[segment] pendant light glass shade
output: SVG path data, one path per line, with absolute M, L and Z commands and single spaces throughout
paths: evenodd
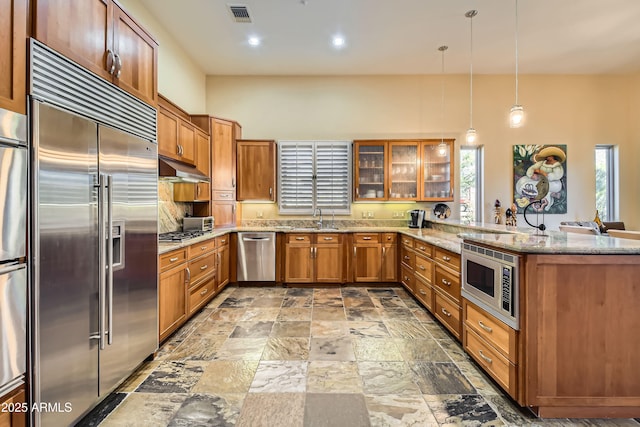
M 441 82 L 441 125 L 443 130 L 441 132 L 441 141 L 437 147 L 437 152 L 438 156 L 443 157 L 447 156 L 448 148 L 444 141 L 444 121 L 445 109 L 444 98 L 445 94 L 444 77 L 444 54 L 448 47 L 449 46 L 444 45 L 437 48 L 442 54 Z
M 518 0 L 515 0 L 515 25 L 516 29 L 515 36 L 515 60 L 516 64 L 515 71 L 515 104 L 511 108 L 509 117 L 510 127 L 513 128 L 517 128 L 522 126 L 524 121 L 524 110 L 523 106 L 518 103 Z
M 465 17 L 470 18 L 470 111 L 470 126 L 466 133 L 466 143 L 471 145 L 475 144 L 477 139 L 477 135 L 476 131 L 473 127 L 473 17 L 477 16 L 478 10 L 471 10 L 465 13 Z

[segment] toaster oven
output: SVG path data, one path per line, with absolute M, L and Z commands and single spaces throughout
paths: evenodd
M 183 231 L 197 230 L 200 231 L 212 231 L 214 228 L 214 216 L 207 216 L 205 217 L 187 217 L 183 218 Z

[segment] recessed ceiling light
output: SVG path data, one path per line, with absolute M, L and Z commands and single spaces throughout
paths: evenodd
M 340 48 L 344 47 L 346 42 L 343 36 L 334 36 L 332 42 L 334 47 L 339 48 Z
M 261 41 L 257 36 L 252 36 L 248 38 L 248 43 L 252 46 L 256 46 L 260 45 Z

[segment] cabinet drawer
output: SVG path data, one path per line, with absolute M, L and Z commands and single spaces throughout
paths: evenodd
M 341 234 L 337 233 L 320 233 L 316 235 L 316 242 L 318 245 L 327 244 L 337 244 L 341 243 Z
M 437 247 L 434 247 L 434 254 L 433 258 L 438 262 L 456 271 L 460 272 L 460 255 L 451 252 Z
M 183 248 L 178 250 L 177 250 L 160 255 L 159 258 L 160 270 L 163 271 L 174 266 L 179 264 L 185 262 L 187 258 L 187 248 Z
M 433 291 L 431 285 L 421 279 L 420 277 L 416 276 L 415 285 L 415 295 L 423 304 L 429 311 L 433 312 Z
M 516 382 L 517 378 L 516 365 L 510 363 L 508 359 L 496 351 L 473 331 L 469 328 L 465 328 L 464 345 L 465 350 L 513 397 L 516 390 Z
M 205 276 L 215 271 L 216 259 L 216 253 L 212 253 L 202 256 L 189 262 L 189 270 L 191 274 L 190 280 L 190 284 L 196 283 L 200 279 Z
M 189 258 L 192 259 L 198 257 L 203 254 L 213 251 L 215 248 L 215 239 L 211 239 L 193 244 L 189 246 Z
M 197 310 L 204 305 L 209 298 L 212 297 L 215 292 L 215 276 L 212 276 L 210 279 L 206 280 L 202 283 L 189 291 L 189 308 L 188 312 L 190 316 L 192 314 Z
M 217 201 L 233 201 L 235 200 L 235 196 L 233 192 L 234 191 L 213 191 L 212 194 L 212 200 Z
M 404 265 L 402 265 L 401 272 L 401 281 L 403 285 L 413 293 L 415 293 L 415 279 L 412 270 L 408 268 Z
M 380 243 L 380 235 L 377 233 L 354 233 L 353 238 L 355 243 Z
M 407 246 L 412 248 L 414 245 L 414 239 L 403 235 L 401 238 L 402 245 Z
M 459 304 L 461 300 L 460 297 L 460 280 L 459 275 L 451 273 L 443 268 L 436 264 L 435 267 L 434 284 L 444 292 L 446 293 Z
M 286 235 L 286 242 L 289 243 L 296 243 L 300 244 L 305 243 L 310 244 L 311 242 L 311 235 L 309 234 L 300 234 L 292 233 Z
M 401 248 L 401 262 L 412 270 L 415 268 L 415 253 L 410 249 L 403 245 Z
M 431 283 L 433 275 L 433 261 L 423 256 L 416 252 L 415 257 L 415 265 L 414 269 L 415 273 L 423 278 L 426 282 Z
M 382 242 L 385 243 L 396 243 L 397 241 L 397 234 L 395 233 L 383 233 L 382 236 Z
M 492 346 L 504 356 L 512 362 L 516 362 L 517 358 L 516 331 L 505 324 L 468 301 L 464 299 L 464 322 L 467 327 L 472 329 L 485 341 Z
M 461 327 L 460 308 L 446 297 L 435 291 L 434 302 L 434 314 L 443 324 L 448 329 L 460 340 Z
M 433 247 L 429 244 L 415 239 L 414 244 L 414 248 L 417 253 L 421 253 L 430 258 L 432 257 L 432 251 Z
M 216 246 L 218 248 L 229 244 L 229 239 L 230 235 L 228 233 L 227 235 L 221 236 L 215 238 Z

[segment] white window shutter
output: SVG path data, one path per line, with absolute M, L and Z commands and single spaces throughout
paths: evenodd
M 313 156 L 314 146 L 312 142 L 279 142 L 280 179 L 279 186 L 279 205 L 281 212 L 288 213 L 308 213 L 313 211 Z
M 349 213 L 351 200 L 351 176 L 350 172 L 351 158 L 351 151 L 349 142 L 323 142 L 316 144 L 316 207 L 324 209 L 328 212 L 343 213 Z

